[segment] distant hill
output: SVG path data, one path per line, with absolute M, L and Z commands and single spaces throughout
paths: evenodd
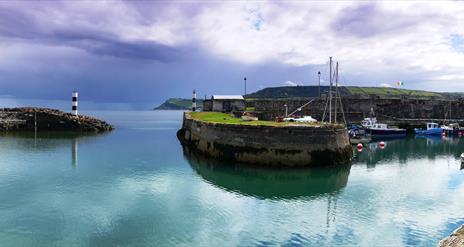
M 154 110 L 186 110 L 191 109 L 192 103 L 192 99 L 172 98 L 170 98 L 163 103 L 157 107 L 154 108 Z M 201 108 L 203 103 L 203 100 L 199 99 L 197 99 L 197 107 Z
M 384 87 L 364 87 L 351 86 L 347 87 L 339 87 L 339 91 L 342 97 L 345 96 L 364 96 L 368 97 L 371 95 L 376 95 L 383 98 L 397 98 L 401 96 L 407 96 L 421 98 L 436 98 L 451 99 L 464 98 L 464 93 L 457 92 L 443 93 L 418 90 L 413 90 Z M 317 97 L 319 94 L 319 90 L 318 86 L 286 86 L 282 87 L 273 87 L 265 88 L 256 92 L 246 95 L 246 99 L 251 99 L 300 98 Z M 191 99 L 171 98 L 159 106 L 154 109 L 157 110 L 186 110 L 191 108 Z M 328 86 L 321 86 L 320 90 L 322 94 L 330 89 Z M 201 109 L 203 100 L 197 98 L 197 106 Z
M 339 87 L 340 96 L 352 96 L 356 95 L 363 96 L 376 95 L 380 97 L 389 98 L 399 97 L 403 95 L 415 97 L 427 97 L 446 98 L 450 97 L 454 98 L 463 96 L 463 93 L 441 93 L 418 90 L 413 90 L 383 87 L 361 87 L 352 86 L 348 87 Z M 298 98 L 317 97 L 319 94 L 319 90 L 318 86 L 288 86 L 284 87 L 269 87 L 247 95 L 247 98 L 254 98 L 258 99 L 267 98 Z M 330 89 L 328 86 L 321 86 L 320 90 L 322 94 Z

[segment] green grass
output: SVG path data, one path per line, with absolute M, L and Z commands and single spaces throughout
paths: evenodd
M 256 121 L 245 121 L 240 118 L 236 118 L 230 114 L 218 112 L 193 112 L 189 114 L 191 114 L 192 118 L 198 120 L 206 122 L 226 124 L 248 125 L 252 125 L 257 126 L 257 125 L 270 126 L 291 126 L 298 125 L 315 126 L 319 126 L 322 124 L 317 122 L 315 123 L 307 123 L 285 122 L 263 121 L 260 120 Z
M 425 97 L 437 97 L 441 98 L 445 96 L 439 93 L 417 90 L 411 90 L 395 88 L 381 87 L 347 87 L 347 90 L 352 94 L 362 95 L 363 94 L 368 94 L 366 95 L 373 94 L 382 97 L 395 97 L 403 96 Z

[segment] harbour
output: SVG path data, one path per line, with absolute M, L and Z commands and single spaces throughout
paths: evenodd
M 424 137 L 387 140 L 382 150 L 377 141 L 365 146 L 363 152 L 355 152 L 352 165 L 348 167 L 308 169 L 272 169 L 231 164 L 185 152 L 177 139 L 176 132 L 182 126 L 183 111 L 104 111 L 81 113 L 106 120 L 116 126 L 114 131 L 101 135 L 73 135 L 40 133 L 35 139 L 33 133 L 3 134 L 0 139 L 0 164 L 0 193 L 4 199 L 0 203 L 0 234 L 4 245 L 23 246 L 77 245 L 96 246 L 117 244 L 136 245 L 142 241 L 158 246 L 187 245 L 201 246 L 220 245 L 226 241 L 232 245 L 277 245 L 294 244 L 306 246 L 331 246 L 336 245 L 377 246 L 434 246 L 463 223 L 462 204 L 464 192 L 464 175 L 460 167 L 459 157 L 464 147 L 463 138 Z

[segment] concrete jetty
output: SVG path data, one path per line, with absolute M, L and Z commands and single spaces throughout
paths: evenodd
M 222 160 L 230 160 L 245 163 L 268 166 L 319 166 L 342 165 L 350 164 L 353 153 L 349 140 L 346 127 L 339 125 L 273 125 L 271 121 L 267 124 L 239 124 L 221 123 L 206 121 L 192 117 L 192 113 L 185 112 L 182 127 L 178 132 L 178 137 L 182 144 L 199 153 Z
M 111 131 L 114 127 L 104 121 L 91 117 L 82 115 L 76 116 L 70 113 L 66 113 L 60 110 L 45 108 L 24 107 L 20 108 L 0 108 L 0 131 L 4 132 L 7 131 L 72 131 L 87 132 L 98 132 Z

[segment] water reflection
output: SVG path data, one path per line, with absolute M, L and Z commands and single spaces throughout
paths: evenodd
M 350 166 L 335 167 L 329 168 L 278 168 L 254 167 L 247 165 L 236 165 L 206 158 L 193 152 L 184 146 L 184 156 L 196 173 L 209 183 L 222 189 L 243 195 L 255 197 L 260 199 L 287 200 L 336 193 L 347 185 L 350 170 Z M 329 204 L 329 209 L 336 206 L 336 202 L 331 201 Z
M 385 147 L 381 148 L 378 142 L 367 144 L 361 152 L 355 151 L 354 162 L 366 163 L 368 167 L 374 167 L 381 162 L 386 162 L 394 160 L 398 160 L 402 164 L 406 164 L 409 160 L 416 159 L 425 158 L 433 160 L 440 156 L 445 156 L 451 159 L 458 159 L 464 150 L 464 142 L 461 138 L 445 137 L 447 138 L 437 137 L 412 137 L 414 138 L 391 140 L 385 141 Z
M 12 140 L 10 144 L 15 146 L 16 149 L 23 150 L 41 152 L 54 151 L 61 148 L 69 147 L 71 151 L 71 164 L 74 168 L 78 166 L 78 156 L 79 142 L 85 143 L 93 138 L 93 137 L 105 135 L 101 133 L 61 132 L 8 132 L 0 134 L 0 137 L 4 139 L 7 144 L 9 139 Z

